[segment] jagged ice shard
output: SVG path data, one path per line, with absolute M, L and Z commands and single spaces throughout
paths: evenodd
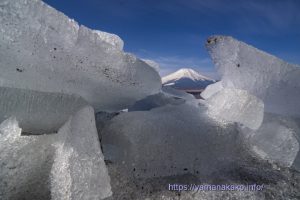
M 206 45 L 219 73 L 223 78 L 220 82 L 212 85 L 203 93 L 203 97 L 207 99 L 208 103 L 215 102 L 213 105 L 218 105 L 226 99 L 228 100 L 225 106 L 231 105 L 236 98 L 226 95 L 218 99 L 212 98 L 229 89 L 233 90 L 244 90 L 262 100 L 264 105 L 264 118 L 260 127 L 256 126 L 255 130 L 250 131 L 246 128 L 242 128 L 243 133 L 247 139 L 253 153 L 262 158 L 273 162 L 278 163 L 282 166 L 293 166 L 298 169 L 300 168 L 299 141 L 300 133 L 299 128 L 300 106 L 299 108 L 300 86 L 299 76 L 300 70 L 299 66 L 287 63 L 271 55 L 261 51 L 251 46 L 227 36 L 212 36 L 207 41 Z M 255 108 L 248 110 L 248 113 L 243 109 L 249 107 L 247 102 L 247 106 L 242 106 L 241 108 L 232 110 L 228 113 L 221 115 L 226 117 L 244 115 L 233 120 L 238 122 L 242 121 L 249 122 L 254 119 L 252 114 Z M 254 100 L 248 103 L 253 106 Z M 214 107 L 212 110 L 221 111 Z M 224 106 L 221 110 L 227 110 Z
M 1 154 L 0 165 L 0 200 L 21 199 L 48 199 L 57 200 L 66 199 L 70 200 L 93 199 L 102 199 L 111 195 L 110 179 L 100 147 L 98 136 L 95 124 L 94 111 L 92 107 L 84 107 L 71 117 L 60 130 L 57 134 L 39 135 L 22 135 L 17 120 L 13 117 L 3 121 L 0 125 L 0 150 Z
M 55 136 L 51 135 L 27 136 L 21 135 L 21 128 L 19 128 L 16 118 L 12 117 L 7 119 L 0 124 L 0 200 L 22 199 L 26 200 L 33 199 L 50 199 L 50 194 L 49 175 L 53 159 L 53 155 L 56 149 L 51 144 L 56 141 Z
M 300 75 L 300 66 L 290 64 L 278 58 L 228 36 L 212 36 L 207 41 L 206 45 L 214 63 L 217 68 L 218 72 L 222 77 L 222 84 L 224 87 L 228 87 L 245 90 L 263 100 L 265 106 L 265 110 L 268 112 L 300 117 L 300 108 L 299 104 L 300 94 L 300 83 L 299 79 Z
M 114 35 L 98 31 L 92 30 L 83 26 L 79 26 L 76 22 L 39 0 L 5 0 L 0 2 L 0 87 L 7 87 L 25 89 L 30 89 L 36 91 L 72 94 L 75 94 L 82 97 L 97 110 L 111 111 L 123 109 L 132 104 L 137 100 L 149 95 L 153 94 L 159 91 L 161 87 L 160 77 L 156 71 L 144 62 L 138 59 L 134 56 L 121 51 L 123 44 L 120 38 Z
M 111 195 L 110 178 L 104 162 L 104 158 L 101 151 L 95 123 L 94 111 L 92 107 L 85 107 L 76 113 L 60 130 L 58 134 L 60 138 L 58 143 L 56 144 L 57 148 L 54 159 L 54 163 L 51 170 L 51 196 L 53 200 L 62 200 L 60 199 L 72 200 L 91 199 L 89 200 L 103 199 Z

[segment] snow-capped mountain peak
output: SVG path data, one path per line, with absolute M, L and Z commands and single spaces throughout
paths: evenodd
M 194 81 L 198 81 L 200 80 L 204 81 L 206 80 L 215 81 L 212 79 L 202 75 L 194 70 L 189 68 L 181 68 L 181 69 L 162 78 L 162 82 L 164 83 L 168 82 L 172 80 L 173 81 L 178 80 L 182 78 L 186 78 L 190 79 Z
M 172 85 L 179 88 L 203 88 L 207 86 L 207 85 L 215 82 L 215 80 L 214 80 L 203 75 L 202 75 L 194 70 L 189 68 L 182 68 L 175 72 L 168 75 L 164 77 L 162 77 L 162 84 L 165 85 Z

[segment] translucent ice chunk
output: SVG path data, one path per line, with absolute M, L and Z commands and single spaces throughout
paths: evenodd
M 58 131 L 59 128 L 68 120 L 71 115 L 76 113 L 80 109 L 88 104 L 84 99 L 75 95 L 70 95 L 58 93 L 41 92 L 29 90 L 13 88 L 0 87 L 0 121 L 2 121 L 9 117 L 14 116 L 18 120 L 19 124 L 23 131 L 28 133 L 35 134 L 53 133 Z
M 224 89 L 219 92 L 213 95 L 207 99 L 206 103 L 208 107 L 208 115 L 218 120 L 223 120 L 231 122 L 238 122 L 252 129 L 258 129 L 263 121 L 264 111 L 264 103 L 258 98 L 250 94 L 246 90 L 230 89 Z
M 26 200 L 37 199 L 50 199 L 49 190 L 50 192 L 49 179 L 49 172 L 50 172 L 53 159 L 53 155 L 55 150 L 51 144 L 55 141 L 55 137 L 51 135 L 27 136 L 21 135 L 22 130 L 19 128 L 17 120 L 12 117 L 2 122 L 0 126 L 0 200 L 22 199 Z
M 222 124 L 213 120 L 207 116 L 204 107 L 198 107 L 188 104 L 182 104 L 180 105 L 169 105 L 153 109 L 149 111 L 140 111 L 123 113 L 115 117 L 104 127 L 102 137 L 103 152 L 106 158 L 111 161 L 125 167 L 128 173 L 132 173 L 138 177 L 148 177 L 165 176 L 188 173 L 188 172 L 200 175 L 206 176 L 221 169 L 225 170 L 233 166 L 234 161 L 239 158 L 240 147 L 239 134 L 234 124 Z
M 95 123 L 94 110 L 90 107 L 85 107 L 79 111 L 60 129 L 59 133 L 60 141 L 57 145 L 57 149 L 54 160 L 54 163 L 51 170 L 51 195 L 52 199 L 57 200 L 64 199 L 68 200 L 91 199 L 102 199 L 112 195 L 109 176 L 108 173 L 101 150 Z
M 299 79 L 300 75 L 300 70 L 299 66 L 291 64 L 237 40 L 231 37 L 221 36 L 212 36 L 207 41 L 207 46 L 210 54 L 222 78 L 222 83 L 224 87 L 231 87 L 246 90 L 251 94 L 256 96 L 264 101 L 266 111 L 274 113 L 300 117 L 300 108 L 299 104 L 300 94 L 300 83 Z
M 201 97 L 205 99 L 207 99 L 215 94 L 224 88 L 222 84 L 222 81 L 219 81 L 213 84 L 208 85 L 205 89 L 201 94 Z
M 13 117 L 6 120 L 0 124 L 0 150 L 1 154 L 0 165 L 0 200 L 21 199 L 50 199 L 50 192 L 53 199 L 101 199 L 111 195 L 110 186 L 110 181 L 100 148 L 99 141 L 95 125 L 93 108 L 85 107 L 69 120 L 60 130 L 59 134 L 41 135 L 21 135 L 22 130 L 19 128 L 17 120 Z M 49 177 L 51 171 L 51 185 Z
M 120 51 L 120 41 L 116 42 L 118 48 L 112 45 L 114 38 L 110 35 L 97 32 L 83 26 L 80 26 L 74 21 L 39 0 L 5 0 L 1 2 L 0 17 L 0 86 L 34 90 L 39 91 L 71 94 L 75 94 L 82 97 L 98 111 L 100 110 L 109 111 L 119 110 L 127 107 L 136 101 L 159 91 L 161 87 L 161 79 L 157 72 L 151 67 L 134 56 Z
M 283 166 L 290 167 L 293 163 L 299 151 L 299 143 L 297 140 L 297 132 L 299 132 L 299 129 L 292 119 L 291 119 L 277 115 L 271 114 L 266 113 L 264 119 L 263 123 L 259 129 L 255 131 L 251 131 L 245 128 L 244 133 L 247 133 L 247 138 L 253 152 L 262 159 L 266 159 L 273 162 L 278 163 Z

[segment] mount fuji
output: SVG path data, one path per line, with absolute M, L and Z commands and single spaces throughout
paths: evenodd
M 203 89 L 208 85 L 216 82 L 216 81 L 203 75 L 202 75 L 194 70 L 189 68 L 182 68 L 177 71 L 166 76 L 162 77 L 162 82 L 163 86 L 170 86 L 176 89 L 186 90 L 197 89 Z

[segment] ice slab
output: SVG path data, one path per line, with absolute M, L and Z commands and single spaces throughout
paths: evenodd
M 13 88 L 0 87 L 0 122 L 12 116 L 16 117 L 20 127 L 21 127 L 23 132 L 26 132 L 32 134 L 39 134 L 52 133 L 57 132 L 60 127 L 69 119 L 69 117 L 88 104 L 84 99 L 78 96 L 74 95 L 70 95 L 58 93 L 41 92 L 29 90 Z
M 151 177 L 175 175 L 187 173 L 193 173 L 202 176 L 207 176 L 212 173 L 221 169 L 224 170 L 233 166 L 234 161 L 239 158 L 240 148 L 239 134 L 234 124 L 223 124 L 213 120 L 206 115 L 205 107 L 197 107 L 192 104 L 185 103 L 178 105 L 168 105 L 147 111 L 139 111 L 123 113 L 115 117 L 106 125 L 102 131 L 102 140 L 103 152 L 106 158 L 112 162 L 124 167 L 130 175 L 132 173 L 137 177 Z
M 299 143 L 297 138 L 297 134 L 299 134 L 300 129 L 294 121 L 293 119 L 274 114 L 266 113 L 264 119 L 263 123 L 259 129 L 255 131 L 246 129 L 243 130 L 246 135 L 248 139 L 248 143 L 252 151 L 259 157 L 281 165 L 281 166 L 290 167 L 293 163 L 299 151 Z
M 207 41 L 206 45 L 214 63 L 219 73 L 222 77 L 222 83 L 224 87 L 229 87 L 246 90 L 251 94 L 254 95 L 263 100 L 265 106 L 265 110 L 268 112 L 293 116 L 300 116 L 300 108 L 299 104 L 300 94 L 300 83 L 299 79 L 300 73 L 300 68 L 298 65 L 290 64 L 282 60 L 235 39 L 231 37 L 223 36 L 212 36 Z
M 0 199 L 3 200 L 22 199 L 26 200 L 37 199 L 50 199 L 50 194 L 49 175 L 53 161 L 53 157 L 55 149 L 51 144 L 55 141 L 55 137 L 52 135 L 26 136 L 21 136 L 22 131 L 19 127 L 16 118 L 12 117 L 2 122 L 0 126 Z
M 54 163 L 51 170 L 51 196 L 53 200 L 67 199 L 68 200 L 93 199 L 102 199 L 111 196 L 110 178 L 104 162 L 104 158 L 100 148 L 99 140 L 95 122 L 94 111 L 92 107 L 85 107 L 76 113 L 60 130 L 58 134 L 60 138 L 58 143 L 56 144 L 57 150 L 54 159 Z
M 151 67 L 131 54 L 128 54 L 120 50 L 121 41 L 112 36 L 105 33 L 101 33 L 79 25 L 73 20 L 39 0 L 1 0 L 0 19 L 0 86 L 32 90 L 45 92 L 64 93 L 72 95 L 75 94 L 82 97 L 97 110 L 110 111 L 120 110 L 126 108 L 137 100 L 141 99 L 149 95 L 159 92 L 161 85 L 161 79 L 157 72 Z
M 58 134 L 40 135 L 21 135 L 22 130 L 19 126 L 15 117 L 11 117 L 0 124 L 0 150 L 1 154 L 0 158 L 0 200 L 22 199 L 26 200 L 37 199 L 70 199 L 74 200 L 79 199 L 102 199 L 111 195 L 110 181 L 104 161 L 96 129 L 94 117 L 94 110 L 90 107 L 85 107 L 76 113 L 60 130 Z
M 206 104 L 208 107 L 208 115 L 217 120 L 224 121 L 233 122 L 237 122 L 242 124 L 252 129 L 258 129 L 263 122 L 264 112 L 264 103 L 258 98 L 250 94 L 246 90 L 230 89 L 226 88 L 216 93 L 206 100 Z

